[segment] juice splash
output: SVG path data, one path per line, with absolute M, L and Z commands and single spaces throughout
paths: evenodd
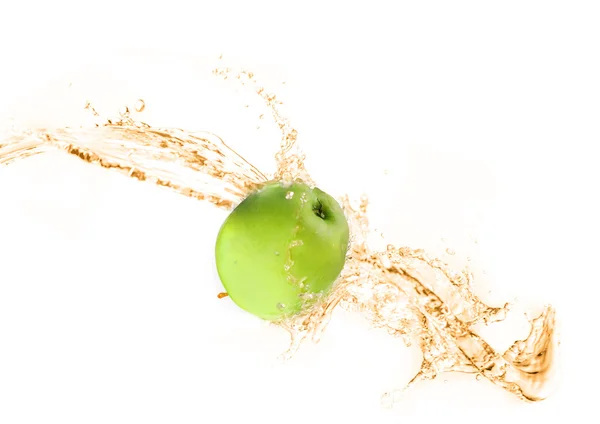
M 517 340 L 506 352 L 498 352 L 473 330 L 474 324 L 498 322 L 505 318 L 510 304 L 499 307 L 487 306 L 473 291 L 473 275 L 467 271 L 457 271 L 423 251 L 390 245 L 383 251 L 371 250 L 366 240 L 370 231 L 367 212 L 368 198 L 364 196 L 356 203 L 344 195 L 340 200 L 349 222 L 352 238 L 345 266 L 331 292 L 325 297 L 314 300 L 304 313 L 275 324 L 288 331 L 291 339 L 290 346 L 283 356 L 290 359 L 307 338 L 317 342 L 337 307 L 361 313 L 376 327 L 386 329 L 391 336 L 402 338 L 407 345 L 417 343 L 424 355 L 420 369 L 404 389 L 384 394 L 384 400 L 393 403 L 399 393 L 420 380 L 432 379 L 443 372 L 473 373 L 528 401 L 542 401 L 551 394 L 556 370 L 557 341 L 555 310 L 547 305 L 540 315 L 532 320 L 530 334 L 523 340 Z M 297 145 L 297 132 L 279 111 L 277 98 L 259 85 L 253 73 L 222 68 L 214 71 L 215 75 L 225 78 L 231 77 L 252 88 L 265 102 L 282 134 L 280 149 L 275 156 L 277 168 L 273 175 L 265 175 L 231 148 L 217 135 L 206 132 L 193 132 L 175 128 L 157 128 L 133 118 L 129 108 L 124 108 L 116 119 L 108 119 L 103 124 L 80 128 L 14 130 L 0 141 L 0 164 L 6 164 L 55 149 L 74 155 L 87 162 L 120 172 L 133 178 L 168 188 L 186 196 L 208 201 L 218 207 L 230 210 L 251 192 L 270 180 L 298 180 L 314 184 L 304 165 L 304 157 Z M 132 108 L 139 113 L 145 109 L 146 103 L 139 98 Z M 95 116 L 100 116 L 89 103 L 85 107 Z

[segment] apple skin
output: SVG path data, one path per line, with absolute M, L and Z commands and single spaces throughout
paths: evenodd
M 305 304 L 306 295 L 328 292 L 344 266 L 349 240 L 349 228 L 344 212 L 335 199 L 317 188 L 312 188 L 303 183 L 286 184 L 281 182 L 270 182 L 246 198 L 232 211 L 223 224 L 218 234 L 215 249 L 216 265 L 219 277 L 229 296 L 240 308 L 264 320 L 277 321 L 300 312 Z

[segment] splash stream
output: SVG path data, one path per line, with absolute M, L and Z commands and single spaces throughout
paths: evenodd
M 526 401 L 541 401 L 551 394 L 556 369 L 557 339 L 554 307 L 546 306 L 540 315 L 530 321 L 531 329 L 527 338 L 517 341 L 505 352 L 497 352 L 471 328 L 478 323 L 487 324 L 503 320 L 509 309 L 509 304 L 499 307 L 488 306 L 473 293 L 473 275 L 467 271 L 455 271 L 440 260 L 429 256 L 424 251 L 390 245 L 383 252 L 369 248 L 366 240 L 370 231 L 367 212 L 368 199 L 364 196 L 357 203 L 344 196 L 339 199 L 349 221 L 352 239 L 344 269 L 328 296 L 311 303 L 304 313 L 275 324 L 289 332 L 292 341 L 283 358 L 291 358 L 306 339 L 317 342 L 337 307 L 363 314 L 374 327 L 384 329 L 392 336 L 402 338 L 407 345 L 417 342 L 423 354 L 421 368 L 404 389 L 385 394 L 384 399 L 393 402 L 397 394 L 421 380 L 433 379 L 442 372 L 457 372 L 477 374 Z M 128 108 L 124 108 L 117 119 L 108 119 L 104 124 L 78 128 L 14 130 L 0 141 L 0 166 L 57 149 L 90 163 L 120 172 L 130 177 L 168 188 L 186 196 L 209 202 L 220 208 L 230 210 L 251 192 L 270 180 L 299 180 L 315 185 L 304 166 L 304 157 L 297 147 L 297 132 L 279 112 L 277 98 L 259 85 L 253 73 L 222 68 L 214 71 L 215 76 L 236 80 L 249 87 L 263 99 L 282 135 L 280 148 L 275 156 L 277 169 L 273 175 L 265 175 L 231 148 L 217 135 L 206 132 L 192 132 L 175 128 L 156 128 L 133 118 Z M 139 99 L 134 109 L 140 113 L 146 105 Z M 100 116 L 89 103 L 85 106 L 94 116 Z

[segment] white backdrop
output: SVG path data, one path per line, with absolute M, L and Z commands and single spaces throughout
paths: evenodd
M 261 102 L 251 91 L 213 77 L 209 71 L 218 65 L 251 69 L 284 103 L 282 110 L 298 130 L 308 167 L 320 187 L 334 195 L 367 193 L 372 198 L 371 222 L 394 244 L 423 247 L 440 256 L 451 246 L 457 255 L 443 258 L 461 266 L 470 261 L 483 297 L 499 305 L 518 296 L 521 302 L 511 323 L 486 329 L 484 336 L 501 348 L 524 335 L 519 320 L 524 310 L 537 311 L 546 301 L 556 305 L 562 325 L 562 384 L 555 396 L 540 404 L 526 405 L 486 381 L 469 376 L 442 375 L 436 381 L 418 384 L 392 411 L 381 406 L 381 393 L 404 385 L 418 369 L 419 352 L 370 327 L 359 316 L 338 312 L 319 345 L 306 344 L 294 359 L 282 365 L 275 359 L 288 346 L 285 332 L 264 325 L 215 295 L 221 290 L 212 262 L 215 236 L 226 214 L 204 204 L 87 164 L 57 152 L 0 168 L 0 423 L 47 423 L 347 422 L 394 423 L 405 419 L 496 422 L 569 416 L 573 408 L 589 412 L 598 374 L 593 353 L 597 345 L 591 317 L 597 297 L 597 164 L 599 78 L 597 11 L 590 2 L 508 2 L 485 7 L 478 2 L 418 2 L 375 2 L 363 5 L 303 2 L 287 7 L 283 2 L 180 6 L 172 2 L 158 7 L 108 3 L 95 6 L 11 3 L 3 6 L 0 121 L 12 116 L 19 125 L 54 126 L 78 124 L 86 99 L 107 115 L 140 97 L 147 101 L 147 110 L 139 117 L 151 123 L 215 132 L 264 171 L 271 172 L 280 134 L 269 120 L 259 120 Z

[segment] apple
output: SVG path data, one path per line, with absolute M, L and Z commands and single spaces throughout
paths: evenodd
M 218 275 L 230 298 L 242 309 L 265 320 L 275 321 L 297 314 L 320 294 L 327 294 L 344 266 L 349 240 L 349 227 L 344 212 L 336 200 L 321 190 L 302 183 L 269 182 L 245 198 L 228 216 L 219 231 L 215 249 L 216 264 Z

